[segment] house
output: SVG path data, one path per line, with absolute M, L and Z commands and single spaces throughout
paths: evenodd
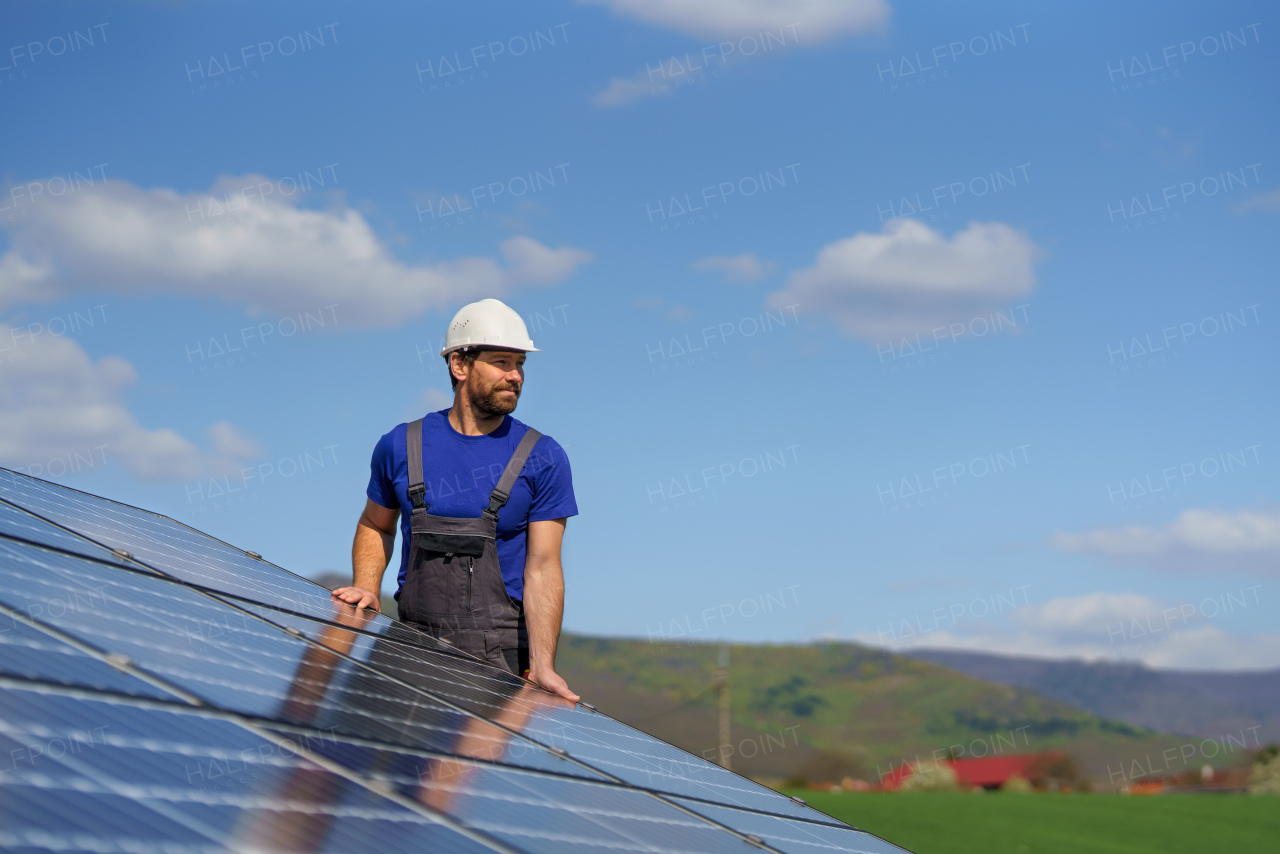
M 998 789 L 1015 777 L 1029 782 L 1035 787 L 1052 787 L 1057 782 L 1070 782 L 1058 780 L 1063 775 L 1055 773 L 1068 760 L 1061 750 L 1036 753 L 1015 754 L 970 758 L 950 758 L 942 761 L 954 773 L 955 783 L 959 788 L 976 789 Z M 883 791 L 896 791 L 916 772 L 912 763 L 904 763 L 882 778 L 879 788 Z

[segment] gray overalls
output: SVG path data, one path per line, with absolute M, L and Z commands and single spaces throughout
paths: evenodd
M 430 515 L 426 504 L 422 456 L 422 420 L 407 425 L 408 494 L 412 504 L 408 563 L 405 581 L 398 598 L 400 618 L 499 667 L 516 670 L 517 649 L 527 658 L 528 640 L 522 606 L 507 594 L 498 558 L 496 544 L 498 515 L 541 433 L 530 428 L 522 438 L 490 495 L 489 505 L 477 518 L 455 518 Z

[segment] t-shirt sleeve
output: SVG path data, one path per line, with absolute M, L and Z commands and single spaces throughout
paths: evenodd
M 373 451 L 370 467 L 370 478 L 366 492 L 368 498 L 376 504 L 389 509 L 399 509 L 401 505 L 395 490 L 394 472 L 394 440 L 396 431 L 392 430 L 380 438 Z
M 577 515 L 578 511 L 573 488 L 570 464 L 564 449 L 551 437 L 543 436 L 537 443 L 527 465 L 531 471 L 532 489 L 532 500 L 528 518 L 529 522 L 542 521 Z

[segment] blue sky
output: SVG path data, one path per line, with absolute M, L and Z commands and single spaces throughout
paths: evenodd
M 536 345 L 518 417 L 561 441 L 573 464 L 580 514 L 567 528 L 567 630 L 669 640 L 804 641 L 831 636 L 906 649 L 922 644 L 1025 654 L 1142 660 L 1159 667 L 1280 667 L 1275 293 L 1280 185 L 1275 98 L 1277 16 L 1268 4 L 954 5 L 804 0 L 783 13 L 749 0 L 597 3 L 354 7 L 338 4 L 17 4 L 6 7 L 0 58 L 0 396 L 0 464 L 168 514 L 303 574 L 345 570 L 375 440 L 398 422 L 446 405 L 448 382 L 438 352 L 446 320 L 466 301 L 497 295 L 525 315 Z

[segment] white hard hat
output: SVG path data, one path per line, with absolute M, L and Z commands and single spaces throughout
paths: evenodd
M 468 304 L 458 311 L 448 326 L 444 346 L 441 355 L 447 357 L 450 352 L 469 347 L 490 347 L 524 351 L 538 351 L 529 337 L 526 325 L 518 313 L 497 299 L 490 298 Z

